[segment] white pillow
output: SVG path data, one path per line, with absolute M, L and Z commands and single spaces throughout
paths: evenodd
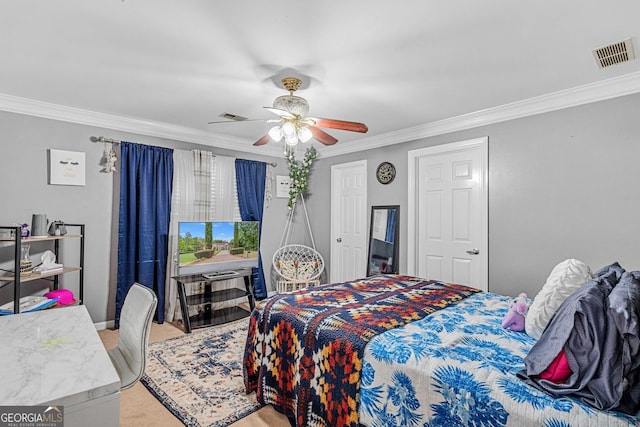
M 574 259 L 567 259 L 554 267 L 543 287 L 536 296 L 526 315 L 525 330 L 528 335 L 536 339 L 539 339 L 547 325 L 564 300 L 593 276 L 589 267 L 581 261 Z

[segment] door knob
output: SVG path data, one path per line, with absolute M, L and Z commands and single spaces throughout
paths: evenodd
M 342 238 L 337 238 L 336 241 L 340 243 L 341 241 L 342 243 Z
M 474 249 L 466 251 L 467 254 L 474 255 L 478 255 L 480 253 L 479 249 L 475 248 Z

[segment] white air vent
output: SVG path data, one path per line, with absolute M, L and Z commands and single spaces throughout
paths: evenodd
M 626 39 L 626 40 L 606 46 L 593 50 L 593 56 L 600 68 L 608 67 L 620 63 L 629 61 L 635 59 L 634 51 L 631 39 Z

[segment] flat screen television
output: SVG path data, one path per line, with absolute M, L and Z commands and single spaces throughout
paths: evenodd
M 178 275 L 230 273 L 240 269 L 258 267 L 259 235 L 259 221 L 215 221 L 211 222 L 179 222 L 179 240 Z

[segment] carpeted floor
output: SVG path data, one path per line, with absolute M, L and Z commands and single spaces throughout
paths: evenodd
M 143 384 L 138 383 L 131 388 L 122 392 L 120 406 L 120 427 L 142 427 L 149 426 L 160 427 L 182 426 L 183 424 L 152 395 Z M 291 427 L 287 417 L 277 413 L 271 406 L 267 406 L 232 424 L 231 427 Z M 185 333 L 172 324 L 166 323 L 160 325 L 153 323 L 149 342 L 156 342 L 179 336 Z M 106 348 L 110 348 L 116 345 L 118 337 L 118 330 L 101 330 L 99 334 Z

